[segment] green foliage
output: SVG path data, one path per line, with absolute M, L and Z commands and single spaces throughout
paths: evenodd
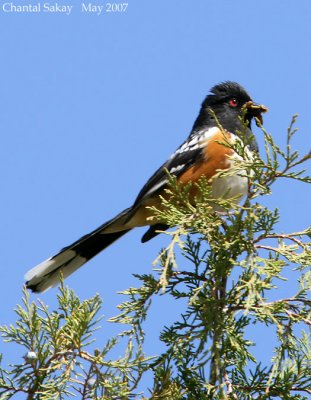
M 294 179 L 307 183 L 311 182 L 297 167 L 310 158 L 310 154 L 302 157 L 291 149 L 291 140 L 296 132 L 294 128 L 295 116 L 287 132 L 287 142 L 285 151 L 275 144 L 271 136 L 261 127 L 265 140 L 266 158 L 262 159 L 256 155 L 253 160 L 249 159 L 244 141 L 230 145 L 243 159 L 235 161 L 234 171 L 220 171 L 219 178 L 236 172 L 249 177 L 252 183 L 247 197 L 242 205 L 237 205 L 234 199 L 212 199 L 210 185 L 203 179 L 196 185 L 180 186 L 173 177 L 169 177 L 170 183 L 160 209 L 152 209 L 155 216 L 174 228 L 165 234 L 171 236 L 170 245 L 161 251 L 155 262 L 155 274 L 136 275 L 140 285 L 122 292 L 126 299 L 119 307 L 120 313 L 109 321 L 126 326 L 118 336 L 110 340 L 103 349 L 91 353 L 89 349 L 98 325 L 98 314 L 101 304 L 98 295 L 82 303 L 71 291 L 62 285 L 58 296 L 59 308 L 51 313 L 43 303 L 30 303 L 28 293 L 24 293 L 24 307 L 18 306 L 16 326 L 2 327 L 1 331 L 5 341 L 18 343 L 28 351 L 25 361 L 12 366 L 9 371 L 0 370 L 0 399 L 10 398 L 21 391 L 30 399 L 62 399 L 76 397 L 84 399 L 150 399 L 154 400 L 229 399 L 283 399 L 294 400 L 311 398 L 311 343 L 309 330 L 311 325 L 310 297 L 311 277 L 310 227 L 293 233 L 275 232 L 280 216 L 278 210 L 270 210 L 259 202 L 260 197 L 271 193 L 273 183 L 279 179 Z M 158 337 L 165 345 L 164 353 L 150 357 L 144 354 L 144 325 L 153 297 L 163 294 L 173 301 L 187 304 L 171 325 L 163 327 Z M 266 366 L 255 359 L 251 330 L 266 328 L 266 335 L 275 335 L 275 347 Z M 147 371 L 152 371 L 153 380 L 148 393 L 139 393 L 139 384 Z M 111 359 L 110 352 L 121 341 L 126 341 L 124 356 L 116 360 Z M 297 279 L 297 284 L 286 281 L 285 276 L 289 268 Z M 280 298 L 278 287 L 281 283 L 291 296 Z M 212 211 L 215 203 L 220 211 Z
M 58 296 L 59 308 L 51 313 L 41 300 L 38 305 L 29 302 L 29 295 L 25 288 L 23 300 L 24 306 L 18 306 L 16 310 L 18 318 L 16 326 L 1 327 L 1 331 L 5 341 L 18 343 L 26 349 L 25 362 L 14 365 L 10 371 L 0 370 L 0 391 L 1 399 L 8 399 L 20 392 L 25 393 L 28 399 L 58 399 L 71 398 L 78 395 L 84 399 L 117 399 L 129 398 L 134 388 L 132 382 L 136 382 L 147 367 L 148 358 L 144 358 L 138 351 L 133 355 L 132 335 L 127 336 L 129 337 L 124 357 L 117 360 L 108 360 L 108 353 L 118 344 L 118 338 L 110 339 L 101 351 L 97 349 L 91 354 L 88 349 L 93 341 L 94 332 L 98 329 L 99 318 L 97 316 L 101 306 L 101 301 L 98 295 L 81 302 L 76 295 L 62 284 Z

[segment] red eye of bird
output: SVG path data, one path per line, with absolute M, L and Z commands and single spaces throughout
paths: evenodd
M 235 98 L 233 98 L 229 100 L 229 105 L 232 107 L 237 107 L 238 103 L 237 99 Z

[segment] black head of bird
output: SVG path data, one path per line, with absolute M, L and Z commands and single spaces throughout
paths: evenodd
M 239 84 L 235 82 L 227 81 L 214 86 L 204 100 L 201 106 L 200 112 L 193 126 L 193 131 L 196 131 L 215 125 L 215 116 L 216 116 L 218 123 L 226 130 L 233 133 L 242 129 L 243 125 L 243 117 L 249 129 L 251 128 L 251 123 L 252 119 L 257 118 L 262 124 L 262 113 L 267 111 L 267 107 L 255 103 L 245 89 Z

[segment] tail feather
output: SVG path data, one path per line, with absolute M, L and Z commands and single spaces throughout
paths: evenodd
M 56 286 L 59 282 L 60 274 L 65 278 L 67 277 L 96 255 L 132 229 L 119 230 L 116 232 L 105 233 L 106 228 L 110 228 L 115 224 L 120 228 L 120 222 L 127 218 L 130 209 L 126 209 L 113 219 L 102 225 L 92 232 L 82 237 L 78 240 L 70 245 L 62 249 L 59 253 L 39 264 L 25 274 L 26 283 L 26 287 L 34 292 L 43 292 L 52 287 Z

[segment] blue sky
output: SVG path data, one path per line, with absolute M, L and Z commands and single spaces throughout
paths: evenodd
M 294 112 L 299 114 L 299 133 L 295 141 L 296 148 L 304 154 L 310 147 L 310 99 L 311 93 L 310 70 L 311 4 L 309 0 L 264 0 L 258 3 L 248 1 L 174 0 L 141 1 L 129 0 L 126 12 L 95 15 L 81 12 L 81 0 L 63 0 L 58 4 L 75 5 L 70 15 L 47 13 L 7 13 L 0 8 L 0 34 L 1 62 L 0 67 L 1 193 L 1 250 L 2 289 L 0 293 L 1 324 L 14 322 L 13 308 L 20 302 L 24 272 L 129 206 L 145 181 L 188 135 L 201 103 L 211 86 L 223 80 L 235 80 L 245 86 L 255 100 L 268 106 L 270 110 L 265 117 L 265 127 L 282 146 L 286 140 L 286 129 Z M 148 273 L 159 249 L 167 244 L 167 236 L 158 237 L 145 245 L 139 244 L 143 231 L 139 229 L 127 235 L 72 276 L 67 282 L 83 299 L 99 292 L 104 300 L 103 312 L 108 317 L 117 314 L 116 305 L 123 299 L 115 293 L 137 283 L 131 273 Z M 306 185 L 285 181 L 276 185 L 273 194 L 265 201 L 271 208 L 280 207 L 281 213 L 280 231 L 302 230 L 310 221 L 309 206 L 310 190 Z M 158 322 L 157 314 L 152 315 L 146 329 L 150 331 L 149 352 L 157 349 L 157 332 L 163 323 L 176 315 L 178 308 L 172 305 Z M 42 295 L 43 300 L 54 308 L 56 289 Z M 16 361 L 16 351 L 6 345 L 7 359 Z M 117 328 L 107 324 L 103 336 L 108 338 Z M 162 299 L 157 299 L 155 309 L 161 310 Z M 19 0 L 16 4 L 38 4 Z M 262 136 L 258 131 L 258 141 L 262 146 Z M 259 342 L 259 350 L 268 344 Z

